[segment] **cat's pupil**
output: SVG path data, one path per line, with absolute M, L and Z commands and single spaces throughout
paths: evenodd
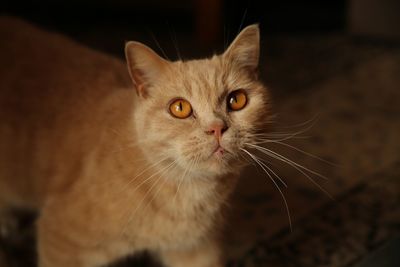
M 230 101 L 232 105 L 233 102 L 237 103 L 237 99 L 235 94 L 234 96 L 231 97 L 231 101 Z
M 183 109 L 182 102 L 179 102 L 179 111 L 182 111 Z

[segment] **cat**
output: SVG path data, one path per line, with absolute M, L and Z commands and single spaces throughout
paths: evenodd
M 0 220 L 6 221 L 10 208 L 21 208 L 40 211 L 36 222 L 38 267 L 99 267 L 136 252 L 149 251 L 168 267 L 223 267 L 224 263 L 221 235 L 224 222 L 224 212 L 241 170 L 246 164 L 242 149 L 263 126 L 269 115 L 269 93 L 257 75 L 260 45 L 259 26 L 255 24 L 245 27 L 224 52 L 205 59 L 170 61 L 161 57 L 150 48 L 139 42 L 127 42 L 125 48 L 126 62 L 82 46 L 58 34 L 45 32 L 15 18 L 1 17 L 0 22 L 0 54 Z

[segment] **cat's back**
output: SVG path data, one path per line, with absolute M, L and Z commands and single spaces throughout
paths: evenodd
M 0 191 L 13 183 L 18 189 L 20 195 L 28 195 L 39 190 L 31 190 L 39 186 L 30 182 L 45 179 L 58 171 L 68 172 L 66 166 L 76 166 L 82 163 L 81 155 L 95 142 L 101 128 L 99 121 L 100 112 L 106 110 L 100 105 L 116 91 L 129 87 L 129 79 L 125 65 L 119 60 L 87 48 L 58 34 L 46 32 L 18 19 L 10 17 L 0 17 L 0 145 Z M 13 190 L 6 189 L 0 195 Z M 106 116 L 101 121 L 106 124 Z M 6 179 L 9 185 L 3 184 Z
M 64 109 L 68 105 L 78 106 L 82 101 L 87 101 L 86 105 L 90 105 L 95 100 L 109 94 L 112 89 L 129 86 L 126 68 L 122 62 L 114 58 L 87 48 L 72 41 L 58 34 L 46 32 L 16 18 L 8 17 L 0 17 L 0 35 L 2 40 L 0 44 L 0 99 L 2 106 L 2 115 L 7 111 L 15 112 L 13 115 L 25 116 L 31 111 L 38 115 L 52 111 Z

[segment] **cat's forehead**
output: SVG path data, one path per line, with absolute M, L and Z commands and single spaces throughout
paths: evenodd
M 178 92 L 183 93 L 189 97 L 201 98 L 210 100 L 216 98 L 226 90 L 225 84 L 228 80 L 230 70 L 225 67 L 223 62 L 219 57 L 215 56 L 207 59 L 184 61 L 186 62 L 176 62 L 176 76 L 172 78 L 176 83 L 178 87 L 176 89 Z

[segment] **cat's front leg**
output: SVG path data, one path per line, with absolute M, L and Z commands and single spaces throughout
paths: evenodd
M 85 258 L 85 250 L 76 245 L 74 241 L 69 240 L 68 233 L 64 232 L 64 230 L 60 228 L 59 232 L 47 229 L 46 225 L 39 225 L 38 238 L 38 267 L 95 267 L 95 266 L 86 264 L 82 259 Z
M 84 227 L 84 225 L 72 225 L 64 222 L 69 220 L 69 218 L 58 217 L 57 214 L 52 213 L 45 210 L 39 219 L 37 224 L 38 228 L 37 234 L 38 260 L 38 267 L 97 267 L 105 265 L 111 261 L 110 256 L 100 247 L 94 246 L 92 242 L 87 241 L 94 238 L 88 234 L 90 231 L 90 227 Z
M 165 266 L 170 267 L 222 267 L 224 266 L 221 254 L 221 250 L 219 245 L 215 242 L 205 242 L 194 247 L 166 250 L 162 251 L 160 254 L 161 259 Z

